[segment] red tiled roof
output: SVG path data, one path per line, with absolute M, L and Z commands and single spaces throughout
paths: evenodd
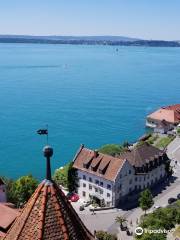
M 3 228 L 5 232 L 7 228 L 11 225 L 18 215 L 19 214 L 18 210 L 13 209 L 9 207 L 4 204 L 0 203 L 0 227 L 2 230 Z
M 0 232 L 0 240 L 3 239 L 3 238 L 5 235 L 6 234 L 1 231 Z
M 90 232 L 86 228 L 67 199 L 66 197 L 59 187 L 52 181 L 44 180 L 38 187 L 35 192 L 26 205 L 19 216 L 14 223 L 4 238 L 4 240 L 93 240 L 94 238 Z
M 180 104 L 174 104 L 176 105 L 166 106 L 168 107 L 163 107 L 161 108 L 149 115 L 148 116 L 147 118 L 153 119 L 161 121 L 164 120 L 170 123 L 174 123 L 172 124 L 179 123 L 180 121 Z
M 96 151 L 81 147 L 75 157 L 73 167 L 80 170 L 84 171 L 103 178 L 112 181 L 114 181 L 119 171 L 122 167 L 125 161 L 125 160 L 100 153 L 100 152 L 97 153 Z

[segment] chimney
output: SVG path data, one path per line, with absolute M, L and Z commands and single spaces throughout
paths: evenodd
M 97 158 L 99 154 L 98 151 L 99 150 L 94 150 L 94 158 Z

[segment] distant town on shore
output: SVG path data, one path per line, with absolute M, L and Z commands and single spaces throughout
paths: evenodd
M 122 36 L 40 36 L 20 35 L 0 35 L 0 43 L 24 43 L 45 44 L 64 44 L 85 45 L 102 45 L 123 46 L 134 46 L 155 47 L 180 47 L 180 41 L 178 40 L 171 41 L 159 40 L 147 40 L 135 38 L 126 37 Z

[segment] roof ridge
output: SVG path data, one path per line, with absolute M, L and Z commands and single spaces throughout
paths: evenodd
M 39 239 L 41 240 L 43 239 L 43 235 L 44 229 L 43 227 L 45 218 L 46 207 L 47 199 L 47 187 L 44 187 L 43 192 L 43 196 L 42 203 L 43 207 L 42 209 L 40 222 L 39 226 L 40 224 L 39 231 Z
M 74 162 L 84 147 L 84 144 L 81 144 L 80 147 L 76 153 L 72 161 L 73 162 Z
M 64 235 L 65 239 L 65 240 L 68 239 L 67 228 L 65 226 L 65 222 L 64 217 L 61 213 L 61 211 L 59 211 L 60 215 L 62 218 L 61 218 L 58 216 L 59 221 L 62 227 L 63 233 L 65 236 Z M 54 201 L 56 204 L 55 206 L 57 210 L 60 210 L 62 208 L 59 203 L 58 198 L 57 200 L 56 194 L 53 187 L 51 186 L 50 185 L 50 190 L 52 194 L 52 197 L 54 197 Z

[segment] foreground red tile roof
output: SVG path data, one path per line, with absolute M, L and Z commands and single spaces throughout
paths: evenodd
M 159 109 L 151 114 L 146 117 L 152 119 L 153 119 L 161 121 L 164 120 L 170 123 L 176 124 L 180 122 L 180 104 L 174 104 L 176 105 L 166 106 L 168 107 L 163 107 Z
M 5 235 L 6 234 L 1 231 L 0 232 L 0 240 L 3 239 L 3 238 Z
M 11 225 L 18 215 L 19 214 L 18 210 L 13 209 L 9 207 L 4 204 L 0 203 L 0 229 L 3 229 L 5 231 L 7 230 L 10 225 Z
M 16 220 L 6 235 L 3 239 L 6 240 L 93 240 L 94 238 L 90 232 L 86 228 L 67 199 L 66 197 L 59 187 L 52 181 L 44 180 L 38 187 L 35 192 L 26 205 L 22 211 L 20 215 Z
M 80 170 L 84 171 L 103 178 L 114 182 L 119 171 L 122 167 L 126 160 L 110 156 L 110 155 L 103 154 L 99 152 L 85 148 L 84 146 L 81 146 L 75 157 L 73 161 L 74 161 L 73 167 Z

